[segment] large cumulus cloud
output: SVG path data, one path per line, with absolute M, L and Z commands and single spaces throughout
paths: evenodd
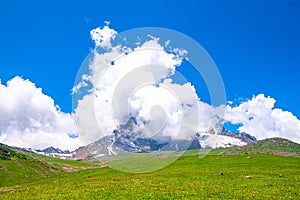
M 300 143 L 300 120 L 292 113 L 275 107 L 276 100 L 270 96 L 266 96 L 263 94 L 259 94 L 251 99 L 240 104 L 236 106 L 232 106 L 228 105 L 226 108 L 226 115 L 225 119 L 230 122 L 234 124 L 241 124 L 241 127 L 239 127 L 239 131 L 248 133 L 254 136 L 259 139 L 274 137 L 281 137 L 289 139 L 294 141 Z
M 260 139 L 271 137 L 284 137 L 300 143 L 300 121 L 290 112 L 275 108 L 275 99 L 262 94 L 255 96 L 251 99 L 236 106 L 230 104 L 214 107 L 200 100 L 193 85 L 188 82 L 184 84 L 176 84 L 170 78 L 181 64 L 187 51 L 174 48 L 173 52 L 167 51 L 157 38 L 152 37 L 148 40 L 140 43 L 134 48 L 123 46 L 115 46 L 111 44 L 117 32 L 107 26 L 97 28 L 91 31 L 91 37 L 95 42 L 96 47 L 93 53 L 93 58 L 88 67 L 90 72 L 82 75 L 81 80 L 73 89 L 74 93 L 88 85 L 92 87 L 87 95 L 78 100 L 75 112 L 81 135 L 87 143 L 110 134 L 120 124 L 126 122 L 130 116 L 135 117 L 139 125 L 152 124 L 148 127 L 143 127 L 147 131 L 143 133 L 150 135 L 159 130 L 161 134 L 179 138 L 190 137 L 196 132 L 204 133 L 216 124 L 227 122 L 241 125 L 239 131 L 248 133 Z M 104 47 L 105 51 L 97 52 L 97 47 Z M 157 105 L 161 107 L 161 110 L 157 110 Z M 103 39 L 99 45 L 99 38 Z M 225 109 L 226 115 L 222 115 Z M 179 129 L 181 132 L 178 137 Z
M 106 25 L 102 28 L 97 28 L 91 31 L 91 37 L 95 42 L 96 47 L 92 54 L 91 62 L 86 66 L 89 70 L 89 73 L 83 74 L 80 81 L 73 87 L 73 92 L 77 93 L 86 89 L 88 90 L 88 94 L 77 100 L 77 106 L 75 110 L 75 115 L 81 137 L 85 143 L 90 143 L 104 136 L 112 134 L 113 130 L 117 128 L 118 125 L 126 123 L 130 117 L 134 117 L 143 132 L 144 136 L 152 136 L 157 134 L 166 137 L 181 139 L 190 137 L 197 131 L 198 115 L 198 97 L 195 89 L 190 83 L 182 84 L 173 83 L 171 77 L 175 72 L 177 67 L 180 66 L 187 51 L 182 49 L 174 48 L 172 52 L 167 52 L 162 44 L 160 43 L 158 38 L 150 37 L 145 41 L 141 42 L 133 47 L 119 45 L 113 46 L 111 43 L 114 36 L 107 38 L 106 36 L 116 32 Z M 108 41 L 101 41 L 107 45 L 101 46 L 96 38 L 102 38 Z M 92 88 L 83 88 L 88 85 Z M 105 48 L 103 49 L 99 51 L 99 47 Z
M 45 148 L 51 146 L 72 150 L 81 146 L 80 139 L 84 145 L 93 142 L 102 137 L 111 134 L 118 125 L 125 123 L 131 117 L 135 118 L 140 129 L 145 136 L 162 136 L 180 139 L 191 137 L 197 132 L 202 133 L 207 133 L 211 127 L 218 128 L 216 124 L 227 122 L 240 125 L 239 131 L 248 133 L 259 139 L 274 137 L 283 137 L 300 143 L 300 120 L 292 113 L 275 107 L 276 100 L 263 94 L 255 96 L 251 99 L 234 106 L 231 104 L 214 107 L 202 101 L 198 96 L 196 89 L 191 83 L 177 84 L 171 78 L 182 62 L 187 51 L 173 48 L 173 52 L 167 52 L 157 38 L 152 38 L 133 47 L 115 46 L 111 43 L 117 32 L 106 25 L 95 29 L 91 31 L 91 37 L 95 42 L 95 48 L 92 53 L 93 57 L 88 64 L 88 73 L 83 73 L 73 89 L 74 96 L 79 96 L 74 103 L 75 107 L 74 113 L 63 113 L 51 97 L 43 94 L 42 89 L 37 87 L 31 81 L 18 77 L 13 78 L 5 84 L 0 83 L 0 142 L 16 146 L 38 148 Z M 105 51 L 97 51 L 97 48 L 103 48 Z M 71 137 L 78 134 L 81 138 Z M 76 120 L 78 127 L 75 126 L 74 119 Z M 225 109 L 226 114 L 222 115 Z
M 73 118 L 71 114 L 63 113 L 57 105 L 55 105 L 54 100 L 50 97 L 44 94 L 43 93 L 41 88 L 37 88 L 34 83 L 31 82 L 20 77 L 15 77 L 7 82 L 7 84 L 0 84 L 0 142 L 10 145 L 23 147 L 40 148 L 45 148 L 51 146 L 60 147 L 58 148 L 72 150 L 80 146 L 79 138 L 72 138 L 72 135 L 77 134 L 77 133 Z

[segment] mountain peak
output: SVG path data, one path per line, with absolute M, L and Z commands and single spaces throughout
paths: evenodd
M 256 138 L 246 133 L 240 133 L 238 134 L 225 130 L 221 123 L 217 123 L 207 132 L 202 134 L 198 133 L 194 133 L 194 137 L 183 139 L 173 139 L 170 137 L 162 136 L 158 134 L 154 137 L 147 137 L 143 135 L 138 124 L 136 122 L 134 118 L 130 118 L 125 124 L 121 124 L 114 130 L 112 134 L 99 139 L 99 140 L 84 147 L 77 149 L 74 154 L 76 159 L 82 159 L 95 158 L 104 156 L 117 155 L 133 152 L 146 152 L 162 150 L 175 151 L 181 151 L 193 149 L 208 148 L 208 149 L 221 147 L 240 146 L 248 144 L 256 141 Z
M 64 151 L 58 148 L 56 148 L 52 146 L 49 147 L 42 150 L 37 150 L 37 152 L 52 153 L 64 154 L 68 154 L 71 152 L 68 150 Z

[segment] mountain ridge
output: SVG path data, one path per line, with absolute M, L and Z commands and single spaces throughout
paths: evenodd
M 73 154 L 75 160 L 85 160 L 107 156 L 117 155 L 135 152 L 147 152 L 164 150 L 169 151 L 180 151 L 203 148 L 210 149 L 221 147 L 239 146 L 248 144 L 256 141 L 256 138 L 246 133 L 234 133 L 226 130 L 221 123 L 217 123 L 205 133 L 198 133 L 188 139 L 172 139 L 166 136 L 162 136 L 157 139 L 157 135 L 153 137 L 143 137 L 136 127 L 137 125 L 135 120 L 131 118 L 124 124 L 122 124 L 114 130 L 112 135 L 105 136 L 94 142 L 75 150 Z
M 218 150 L 220 155 L 228 155 L 249 154 L 270 154 L 283 156 L 287 156 L 300 157 L 300 144 L 299 144 L 287 139 L 278 137 L 273 137 L 275 138 L 269 138 L 261 140 L 259 140 L 253 143 L 245 145 L 246 146 L 233 147 L 225 149 L 216 149 L 217 152 Z
M 37 152 L 50 153 L 64 154 L 68 154 L 72 153 L 68 150 L 62 150 L 58 148 L 56 148 L 52 146 L 49 147 L 41 150 L 40 149 L 36 150 Z

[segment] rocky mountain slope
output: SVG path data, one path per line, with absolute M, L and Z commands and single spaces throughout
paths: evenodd
M 164 138 L 163 140 L 159 140 L 155 138 L 150 138 L 140 137 L 139 133 L 134 131 L 134 126 L 136 126 L 134 119 L 130 119 L 127 123 L 118 127 L 118 129 L 114 130 L 112 135 L 106 136 L 102 138 L 95 142 L 83 147 L 81 147 L 74 152 L 73 153 L 74 157 L 72 158 L 79 160 L 84 160 L 93 158 L 97 158 L 105 156 L 118 155 L 127 153 L 132 152 L 146 152 L 163 150 L 170 151 L 180 151 L 192 149 L 209 148 L 214 148 L 246 145 L 256 141 L 256 138 L 248 134 L 244 133 L 240 133 L 238 134 L 225 130 L 223 126 L 219 123 L 204 133 L 196 133 L 194 137 L 190 139 L 180 140 L 172 140 L 169 138 Z

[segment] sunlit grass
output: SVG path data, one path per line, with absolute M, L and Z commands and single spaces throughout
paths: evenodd
M 3 187 L 0 190 L 16 189 L 16 192 L 0 192 L 0 199 L 90 199 L 182 199 L 251 199 L 299 199 L 300 173 L 300 158 L 256 154 L 254 155 L 245 155 L 223 156 L 209 155 L 203 158 L 199 157 L 197 154 L 193 156 L 182 156 L 172 164 L 164 168 L 154 172 L 146 173 L 127 173 L 115 170 L 108 167 L 100 169 L 90 169 L 77 172 L 69 173 L 19 186 Z

